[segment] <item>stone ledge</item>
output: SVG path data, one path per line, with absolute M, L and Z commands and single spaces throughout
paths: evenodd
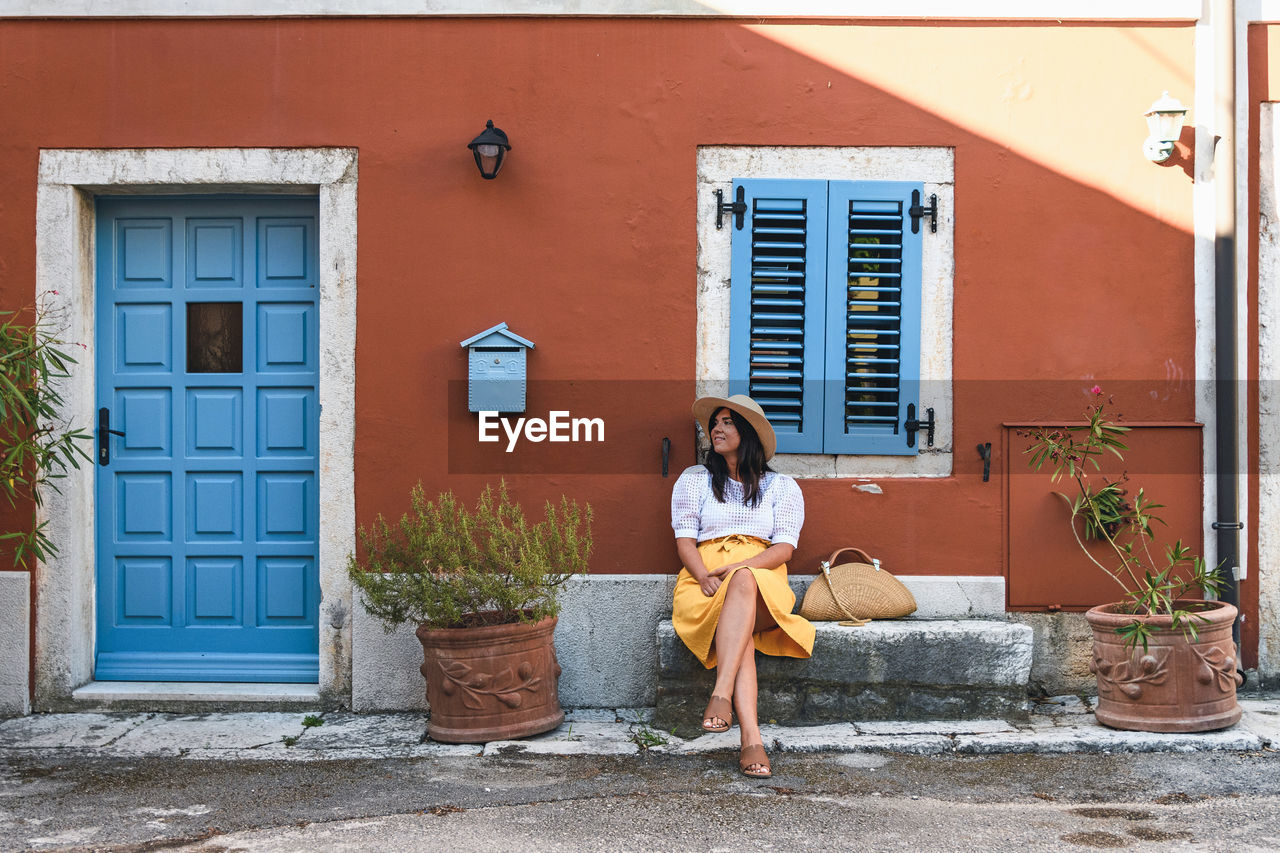
M 660 620 L 670 620 L 675 574 L 631 574 L 627 575 L 586 575 L 570 578 L 561 595 L 562 610 L 555 635 L 557 657 L 563 669 L 559 685 L 560 701 L 565 708 L 654 707 L 659 666 L 653 631 Z M 427 710 L 424 683 L 418 669 L 422 661 L 422 649 L 409 625 L 389 634 L 357 603 L 352 618 L 352 709 L 361 712 Z M 924 620 L 973 619 L 1004 620 L 1005 579 L 998 576 L 898 576 L 918 600 L 919 610 L 906 621 L 913 624 Z M 799 602 L 815 576 L 795 573 L 788 580 Z
M 29 712 L 29 663 L 30 573 L 25 571 L 0 571 L 0 717 L 11 715 L 22 715 Z
M 785 725 L 878 720 L 1026 719 L 1026 694 L 1032 659 L 1032 630 L 1026 625 L 984 620 L 901 620 L 875 622 L 858 628 L 819 622 L 813 656 L 805 660 L 757 656 L 760 719 Z M 704 669 L 677 637 L 669 620 L 658 625 L 659 680 L 655 726 L 689 735 L 698 733 L 697 724 L 713 683 L 713 672 Z
M 76 712 L 97 711 L 145 711 L 175 713 L 227 712 L 236 711 L 296 711 L 311 712 L 325 707 L 316 684 L 267 683 L 163 682 L 103 682 L 93 681 L 73 691 L 70 702 L 53 703 L 57 709 Z

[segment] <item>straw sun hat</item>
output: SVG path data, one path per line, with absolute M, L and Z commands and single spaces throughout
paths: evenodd
M 749 396 L 737 394 L 727 398 L 708 396 L 700 398 L 693 404 L 692 410 L 695 420 L 705 430 L 712 415 L 721 408 L 727 408 L 739 414 L 749 422 L 758 434 L 767 460 L 775 455 L 777 443 L 775 432 L 761 407 Z

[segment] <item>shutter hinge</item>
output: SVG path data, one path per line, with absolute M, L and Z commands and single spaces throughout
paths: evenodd
M 937 233 L 937 219 L 938 207 L 936 194 L 930 194 L 930 203 L 928 207 L 922 206 L 920 192 L 916 190 L 912 190 L 912 203 L 908 210 L 908 214 L 912 219 L 911 233 L 919 233 L 921 217 L 928 215 L 930 219 L 930 233 Z
M 916 418 L 916 408 L 914 404 L 909 404 L 907 408 L 907 418 L 903 424 L 907 435 L 907 447 L 916 447 L 916 433 L 922 429 L 926 430 L 927 436 L 927 446 L 931 447 L 934 445 L 935 431 L 934 409 L 930 407 L 925 410 L 928 416 L 926 420 L 922 421 Z
M 726 203 L 723 199 L 723 191 L 719 189 L 714 191 L 717 200 L 716 205 L 716 229 L 721 230 L 723 226 L 723 214 L 732 213 L 735 218 L 735 226 L 736 230 L 742 230 L 744 225 L 744 215 L 747 210 L 744 187 L 739 185 L 736 192 L 736 201 Z

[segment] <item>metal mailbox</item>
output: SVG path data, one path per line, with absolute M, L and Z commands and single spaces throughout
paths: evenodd
M 468 411 L 524 412 L 526 406 L 527 366 L 527 350 L 534 348 L 534 343 L 509 330 L 504 321 L 461 342 L 462 347 L 468 349 Z

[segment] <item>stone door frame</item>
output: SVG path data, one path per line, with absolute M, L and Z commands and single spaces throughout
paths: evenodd
M 358 153 L 352 148 L 213 148 L 205 149 L 42 149 L 39 161 L 36 212 L 36 302 L 61 339 L 69 343 L 79 363 L 61 389 L 66 403 L 59 417 L 69 424 L 94 428 L 94 251 L 95 200 L 96 195 L 246 193 L 317 194 L 319 203 L 320 305 L 319 571 L 321 588 L 319 693 L 322 700 L 349 705 L 351 677 L 351 590 L 344 566 L 355 541 L 354 488 L 354 411 Z M 34 707 L 38 710 L 66 703 L 73 691 L 93 678 L 95 598 L 95 555 L 94 469 L 86 463 L 60 483 L 61 492 L 47 492 L 40 515 L 60 554 L 36 567 Z

